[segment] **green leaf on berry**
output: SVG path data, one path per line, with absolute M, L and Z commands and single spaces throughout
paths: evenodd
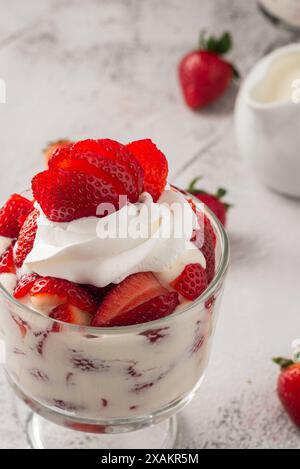
M 219 188 L 216 194 L 216 197 L 219 199 L 223 198 L 227 193 L 227 190 L 223 188 Z
M 273 362 L 281 367 L 282 370 L 286 369 L 295 364 L 291 359 L 288 359 L 280 357 L 276 357 L 272 359 Z
M 206 38 L 206 33 L 204 30 L 200 35 L 200 49 L 215 53 L 219 55 L 223 55 L 230 51 L 232 47 L 233 43 L 231 34 L 229 32 L 225 32 L 223 35 L 218 38 L 214 36 L 209 36 L 211 37 Z
M 199 181 L 202 180 L 202 176 L 197 176 L 199 177 L 194 178 L 191 182 L 188 188 L 187 187 L 187 192 L 191 193 L 192 194 L 196 192 L 197 193 L 201 192 L 201 191 L 196 189 L 196 186 Z

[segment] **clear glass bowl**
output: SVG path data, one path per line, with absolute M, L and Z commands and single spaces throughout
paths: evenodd
M 2 307 L 0 327 L 6 347 L 5 369 L 9 381 L 14 391 L 33 411 L 28 424 L 28 439 L 32 447 L 45 448 L 55 445 L 62 447 L 71 446 L 65 441 L 76 441 L 79 446 L 100 448 L 141 447 L 173 447 L 176 435 L 175 413 L 190 401 L 200 386 L 206 370 L 218 313 L 221 292 L 228 265 L 229 251 L 228 240 L 222 225 L 212 213 L 207 211 L 217 238 L 217 256 L 216 275 L 209 287 L 199 299 L 164 319 L 135 326 L 107 328 L 80 327 L 53 320 L 19 303 L 0 285 L 0 299 Z M 55 433 L 58 443 L 49 443 L 49 439 Z M 125 432 L 134 432 L 128 439 L 124 439 Z M 86 439 L 86 433 L 93 434 L 93 438 Z M 66 428 L 70 429 L 72 436 L 68 435 Z

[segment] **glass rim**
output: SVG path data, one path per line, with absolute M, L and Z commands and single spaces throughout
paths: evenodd
M 230 247 L 228 237 L 223 225 L 215 214 L 204 204 L 204 213 L 208 215 L 219 240 L 221 248 L 221 255 L 218 268 L 213 279 L 206 290 L 194 301 L 189 303 L 184 307 L 165 317 L 144 323 L 127 326 L 101 327 L 89 326 L 85 326 L 63 322 L 52 318 L 21 303 L 8 292 L 0 281 L 0 291 L 11 303 L 27 312 L 47 320 L 47 319 L 55 324 L 61 325 L 69 329 L 73 329 L 79 331 L 84 331 L 92 335 L 109 335 L 130 334 L 148 329 L 159 328 L 166 327 L 171 320 L 180 317 L 198 305 L 203 304 L 211 298 L 218 289 L 225 275 L 229 265 Z M 199 205 L 199 200 L 194 195 L 182 190 L 179 190 L 195 201 L 196 205 Z

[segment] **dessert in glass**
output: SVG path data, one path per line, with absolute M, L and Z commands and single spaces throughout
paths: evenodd
M 199 200 L 167 183 L 168 165 L 166 158 L 150 139 L 123 145 L 113 140 L 103 139 L 64 144 L 50 157 L 48 169 L 34 176 L 31 190 L 24 194 L 11 196 L 0 211 L 0 294 L 2 306 L 0 328 L 6 348 L 5 371 L 13 390 L 32 411 L 27 423 L 28 440 L 32 448 L 84 447 L 89 448 L 172 448 L 176 443 L 177 432 L 176 413 L 190 401 L 202 382 L 207 366 L 223 284 L 228 264 L 228 240 L 221 223 Z

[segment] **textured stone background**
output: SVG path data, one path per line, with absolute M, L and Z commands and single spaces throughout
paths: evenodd
M 169 157 L 171 168 L 170 181 L 185 186 L 192 176 L 203 174 L 208 189 L 221 185 L 229 188 L 229 199 L 235 205 L 229 217 L 229 231 L 232 247 L 232 260 L 212 357 L 206 380 L 198 396 L 182 414 L 181 448 L 296 448 L 300 446 L 300 435 L 284 415 L 274 393 L 277 371 L 270 359 L 274 355 L 290 353 L 292 340 L 300 336 L 300 303 L 299 284 L 300 262 L 300 234 L 299 203 L 269 192 L 258 184 L 239 158 L 233 132 L 233 110 L 236 91 L 234 86 L 226 96 L 209 109 L 199 113 L 192 113 L 183 105 L 176 77 L 176 64 L 182 55 L 195 45 L 200 28 L 221 32 L 226 28 L 234 32 L 235 48 L 232 56 L 243 74 L 264 54 L 276 47 L 295 40 L 293 36 L 275 29 L 261 17 L 253 0 L 85 0 L 29 0 L 25 2 L 0 0 L 0 77 L 7 82 L 7 104 L 0 104 L 0 123 L 1 199 L 28 186 L 32 173 L 42 168 L 41 150 L 47 141 L 59 137 L 80 138 L 105 136 L 125 141 L 145 137 L 152 137 Z M 0 374 L 0 448 L 26 448 L 22 422 L 17 417 L 10 390 Z

